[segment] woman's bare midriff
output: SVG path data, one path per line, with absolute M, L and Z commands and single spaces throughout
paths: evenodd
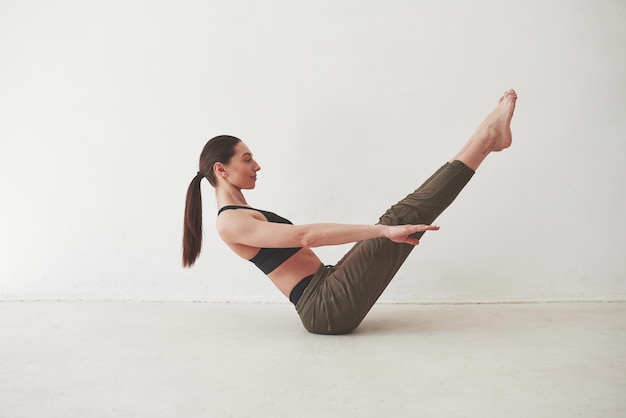
M 270 279 L 275 285 L 285 296 L 289 297 L 291 291 L 303 278 L 316 273 L 322 263 L 315 253 L 310 248 L 303 248 L 284 262 L 277 268 L 268 275 Z

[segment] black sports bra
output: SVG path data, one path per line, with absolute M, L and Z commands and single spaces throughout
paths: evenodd
M 301 249 L 301 247 L 296 247 L 294 248 L 261 248 L 257 254 L 253 258 L 249 260 L 257 266 L 263 273 L 268 274 L 273 271 Z M 290 221 L 274 213 L 245 206 L 228 205 L 221 208 L 218 212 L 218 216 L 225 210 L 243 209 L 254 210 L 264 215 L 268 222 L 289 224 L 293 224 Z

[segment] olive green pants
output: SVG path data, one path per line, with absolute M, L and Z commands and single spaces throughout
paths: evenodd
M 311 333 L 324 334 L 343 334 L 351 332 L 358 326 L 377 300 L 413 249 L 413 245 L 396 243 L 384 238 L 379 238 L 359 242 L 334 266 L 321 266 L 295 306 L 305 328 Z M 474 171 L 458 160 L 445 164 L 438 170 L 415 191 L 389 209 L 380 219 L 379 224 L 390 225 L 413 224 L 431 224 L 452 202 L 473 176 Z M 418 238 L 422 236 L 422 232 L 414 235 Z

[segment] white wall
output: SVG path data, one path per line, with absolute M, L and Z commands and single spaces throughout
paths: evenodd
M 321 221 L 371 223 L 390 205 L 408 193 L 456 151 L 507 88 L 519 91 L 512 148 L 489 159 L 455 203 L 438 221 L 442 230 L 427 235 L 384 295 L 383 301 L 622 299 L 626 296 L 626 193 L 626 4 L 622 0 L 342 1 L 79 1 L 5 0 L 0 3 L 0 293 L 2 299 L 68 298 L 286 301 L 252 265 L 233 256 L 214 234 L 215 198 L 207 182 L 204 187 L 206 233 L 203 255 L 193 270 L 183 270 L 179 259 L 185 189 L 197 170 L 197 158 L 207 138 L 226 132 L 244 138 L 262 165 L 257 189 L 247 196 L 251 205 L 276 211 L 298 223 Z M 334 263 L 348 247 L 320 249 L 324 262 Z

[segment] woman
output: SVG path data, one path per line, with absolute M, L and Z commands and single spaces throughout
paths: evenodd
M 256 264 L 294 305 L 305 327 L 309 332 L 323 334 L 347 334 L 357 327 L 379 297 L 425 231 L 438 230 L 438 226 L 430 225 L 455 198 L 467 183 L 487 155 L 494 151 L 500 151 L 510 146 L 512 138 L 510 127 L 517 96 L 513 89 L 503 95 L 495 109 L 483 122 L 460 151 L 415 191 L 387 211 L 376 225 L 321 224 L 295 225 L 278 215 L 249 206 L 241 190 L 254 189 L 260 167 L 248 147 L 239 139 L 229 136 L 218 136 L 208 142 L 201 153 L 198 173 L 189 186 L 187 194 L 183 243 L 183 263 L 187 268 L 194 263 L 201 249 L 202 229 L 202 211 L 200 189 L 200 181 L 206 177 L 215 189 L 218 209 L 217 229 L 221 238 L 237 255 Z M 334 266 L 325 266 L 310 248 L 322 246 L 342 244 L 356 242 L 353 248 Z

